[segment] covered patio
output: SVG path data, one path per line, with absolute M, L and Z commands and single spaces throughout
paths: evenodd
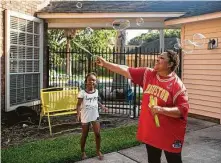
M 176 7 L 172 8 L 171 3 L 165 2 L 145 2 L 115 1 L 105 1 L 88 1 L 82 2 L 82 7 L 80 8 L 76 7 L 76 2 L 65 2 L 51 2 L 45 7 L 41 10 L 37 12 L 37 17 L 45 20 L 47 24 L 48 29 L 84 29 L 88 27 L 95 29 L 114 29 L 114 25 L 115 21 L 129 21 L 129 26 L 125 29 L 132 29 L 136 30 L 143 29 L 160 30 L 160 45 L 159 49 L 164 50 L 164 36 L 163 29 L 168 29 L 179 28 L 179 26 L 166 26 L 163 21 L 173 18 L 177 18 L 185 15 L 184 6 L 179 6 L 182 4 L 176 4 Z M 125 32 L 123 30 L 118 30 L 118 36 Z M 143 23 L 138 24 L 139 18 Z M 164 7 L 160 7 L 161 4 Z

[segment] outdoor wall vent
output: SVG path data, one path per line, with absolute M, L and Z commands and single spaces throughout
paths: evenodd
M 218 47 L 218 38 L 212 38 L 210 40 L 209 38 L 208 46 L 209 51 L 210 50 Z

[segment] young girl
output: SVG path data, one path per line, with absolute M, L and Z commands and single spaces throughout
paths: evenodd
M 98 158 L 98 159 L 102 160 L 103 159 L 103 155 L 100 151 L 100 144 L 101 140 L 100 133 L 100 125 L 99 120 L 98 105 L 103 109 L 106 111 L 108 109 L 102 105 L 98 100 L 98 91 L 96 88 L 96 84 L 97 78 L 96 74 L 92 72 L 92 73 L 87 74 L 86 78 L 85 79 L 85 90 L 81 90 L 78 95 L 77 112 L 77 121 L 81 121 L 82 125 L 81 147 L 82 156 L 82 160 L 83 159 L 87 158 L 85 151 L 85 145 L 89 130 L 90 123 L 92 124 L 94 133 L 95 135 L 96 147 L 96 151 Z

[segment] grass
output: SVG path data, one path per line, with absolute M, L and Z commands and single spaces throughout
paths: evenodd
M 7 149 L 1 150 L 2 156 L 2 163 L 65 163 L 79 161 L 81 156 L 80 147 L 80 133 L 75 135 L 63 136 L 46 140 L 42 140 L 31 143 L 28 143 L 23 145 L 12 147 Z M 111 129 L 106 129 L 101 131 L 101 138 L 102 140 L 101 145 L 101 149 L 103 153 L 107 153 L 117 151 L 126 148 L 141 144 L 136 140 L 136 136 L 137 125 L 130 125 L 132 126 L 127 126 Z M 94 134 L 90 132 L 87 139 L 86 148 L 86 152 L 89 157 L 96 156 Z

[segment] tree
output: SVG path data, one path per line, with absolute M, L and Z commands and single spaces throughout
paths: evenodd
M 80 30 L 74 39 L 72 39 L 72 47 L 76 47 L 76 44 L 73 42 L 76 42 L 84 47 L 84 48 L 89 50 L 89 49 L 93 51 L 99 49 L 103 49 L 107 48 L 110 43 L 110 39 L 115 38 L 117 33 L 116 31 L 112 30 L 95 30 L 90 33 L 89 34 L 87 30 L 82 30 L 81 32 Z
M 82 47 L 91 52 L 98 51 L 106 50 L 108 46 L 108 45 L 113 44 L 113 40 L 115 41 L 116 36 L 117 32 L 114 30 L 93 30 L 89 27 L 84 30 L 78 30 L 73 38 L 71 38 L 70 43 L 71 46 L 70 51 L 74 50 L 74 52 L 81 54 L 78 50 L 80 50 L 84 53 L 86 54 L 88 53 L 80 49 Z M 66 52 L 67 39 L 64 30 L 58 29 L 50 29 L 52 30 L 48 30 L 49 45 L 50 49 L 53 49 L 50 54 L 51 58 L 51 62 L 50 63 L 54 64 L 56 67 L 50 68 L 53 69 L 57 67 L 57 65 L 61 67 L 57 69 L 62 69 L 62 73 L 64 68 L 64 66 L 69 67 L 65 69 L 68 69 L 72 66 L 67 62 L 66 58 L 65 53 L 54 53 L 61 50 Z M 89 55 L 75 55 L 72 53 L 71 59 L 72 59 L 77 63 L 81 62 L 81 60 L 85 58 L 86 60 Z M 107 54 L 107 56 L 105 56 L 107 59 L 111 57 L 106 53 L 103 54 Z M 96 55 L 101 55 L 102 53 L 96 53 Z M 66 70 L 68 75 L 69 74 L 67 70 Z M 109 50 L 110 54 L 111 52 L 109 48 Z M 67 60 L 70 61 L 70 59 Z M 80 69 L 77 70 L 80 71 Z
M 57 50 L 65 47 L 66 39 L 64 35 L 64 30 L 56 29 L 51 29 L 53 30 L 48 30 L 48 45 L 50 49 Z
M 54 53 L 60 50 L 65 48 L 66 37 L 65 39 L 64 34 L 64 30 L 58 30 L 52 29 L 54 30 L 48 30 L 48 44 L 50 51 L 49 61 L 50 65 L 50 73 L 53 77 L 54 75 L 54 70 L 61 66 L 63 66 L 62 65 L 64 61 L 64 57 L 57 53 Z
M 113 40 L 115 41 L 115 40 L 117 33 L 115 30 L 95 30 L 88 33 L 87 29 L 83 30 L 78 30 L 78 33 L 77 31 L 76 36 L 71 39 L 71 48 L 79 48 L 75 43 L 75 42 L 79 45 L 83 47 L 88 50 L 94 51 L 98 49 L 105 49 L 109 46 L 107 45 L 113 44 Z M 54 50 L 56 51 L 60 49 L 66 48 L 67 40 L 65 35 L 64 34 L 64 30 L 58 29 L 50 29 L 52 30 L 48 30 L 48 38 L 49 48 Z M 109 42 L 111 42 L 112 40 L 112 43 Z

